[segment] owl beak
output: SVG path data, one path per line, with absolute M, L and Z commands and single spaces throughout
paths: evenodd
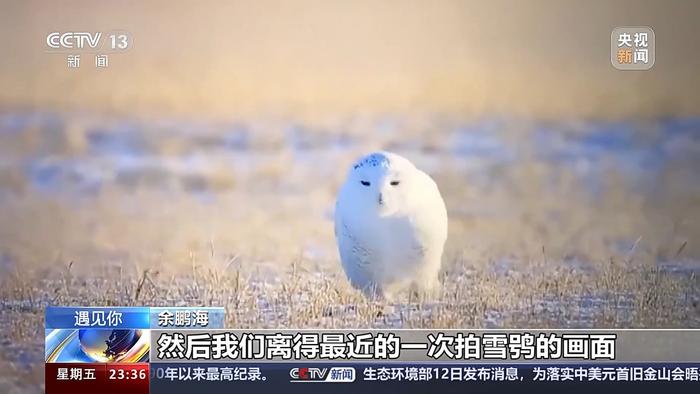
M 384 202 L 382 193 L 379 193 L 378 199 L 378 203 L 379 205 L 383 205 Z

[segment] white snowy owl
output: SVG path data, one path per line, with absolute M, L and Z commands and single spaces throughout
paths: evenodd
M 352 285 L 371 297 L 389 297 L 400 289 L 411 288 L 423 294 L 435 290 L 448 228 L 446 208 L 437 186 L 431 177 L 417 168 L 406 158 L 390 152 L 375 152 L 362 158 L 352 166 L 338 195 L 335 212 L 335 233 L 342 265 Z

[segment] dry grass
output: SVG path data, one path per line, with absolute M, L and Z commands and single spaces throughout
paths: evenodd
M 245 263 L 234 257 L 220 258 L 212 253 L 211 260 L 220 260 L 221 265 L 192 260 L 191 272 L 170 273 L 134 266 L 92 267 L 93 273 L 79 273 L 86 267 L 71 263 L 58 270 L 47 270 L 32 276 L 18 271 L 4 277 L 0 284 L 0 307 L 3 315 L 0 321 L 0 357 L 7 366 L 3 373 L 7 392 L 30 392 L 40 387 L 43 381 L 42 356 L 43 309 L 45 305 L 71 305 L 224 306 L 226 310 L 226 326 L 241 328 L 309 327 L 330 328 L 366 327 L 445 328 L 494 328 L 671 327 L 675 328 L 700 327 L 700 281 L 694 273 L 678 273 L 612 261 L 590 273 L 572 268 L 548 268 L 542 260 L 523 272 L 515 271 L 498 272 L 498 267 L 465 265 L 465 261 L 453 261 L 444 272 L 442 292 L 438 298 L 420 304 L 405 297 L 383 305 L 367 301 L 362 295 L 349 287 L 341 272 L 319 273 L 314 265 L 303 260 L 288 264 L 277 277 L 262 277 L 240 268 Z

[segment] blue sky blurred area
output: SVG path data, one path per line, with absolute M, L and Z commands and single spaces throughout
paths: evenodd
M 96 1 L 3 1 L 0 17 L 0 106 L 8 108 L 81 109 L 125 113 L 180 113 L 199 116 L 235 116 L 253 113 L 279 113 L 305 116 L 394 111 L 448 112 L 466 115 L 509 114 L 546 118 L 592 117 L 597 118 L 683 116 L 700 114 L 700 55 L 696 49 L 700 33 L 700 2 L 690 0 L 652 1 L 436 1 L 263 1 Z M 118 29 L 130 32 L 134 45 L 127 53 L 111 56 L 108 70 L 96 70 L 88 56 L 79 70 L 68 70 L 65 55 L 46 53 L 46 35 L 53 31 L 108 31 Z M 610 66 L 610 34 L 615 26 L 650 26 L 655 30 L 657 43 L 656 64 L 651 71 L 621 72 Z

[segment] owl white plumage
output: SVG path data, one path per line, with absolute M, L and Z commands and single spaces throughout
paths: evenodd
M 335 212 L 335 232 L 341 261 L 345 272 L 352 285 L 371 297 L 390 298 L 400 290 L 411 288 L 422 293 L 431 293 L 436 289 L 444 245 L 447 237 L 448 225 L 446 207 L 436 184 L 431 177 L 416 167 L 407 159 L 397 154 L 382 151 L 369 154 L 358 161 L 352 166 L 338 194 Z

